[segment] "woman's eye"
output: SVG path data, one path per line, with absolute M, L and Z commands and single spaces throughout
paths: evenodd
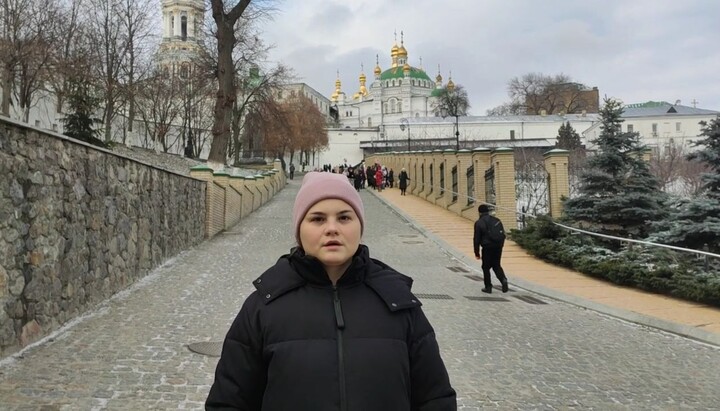
M 310 220 L 312 222 L 318 222 L 322 221 L 322 218 L 320 217 L 311 217 Z

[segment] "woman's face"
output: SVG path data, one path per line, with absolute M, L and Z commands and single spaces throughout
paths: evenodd
M 312 206 L 307 212 L 300 225 L 299 234 L 301 245 L 307 255 L 317 258 L 325 267 L 328 272 L 335 271 L 340 268 L 344 271 L 359 247 L 361 236 L 361 223 L 353 208 L 344 201 L 337 199 L 325 199 Z

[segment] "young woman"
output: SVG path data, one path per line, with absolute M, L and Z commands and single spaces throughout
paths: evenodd
M 213 384 L 206 402 L 206 409 L 342 411 L 407 410 L 439 411 L 456 410 L 456 397 L 440 354 L 433 329 L 420 307 L 421 303 L 411 292 L 412 279 L 397 272 L 382 262 L 370 258 L 368 248 L 360 244 L 364 226 L 363 205 L 359 195 L 344 176 L 328 173 L 307 173 L 297 195 L 293 210 L 293 222 L 298 246 L 254 281 L 256 289 L 247 299 L 227 334 Z

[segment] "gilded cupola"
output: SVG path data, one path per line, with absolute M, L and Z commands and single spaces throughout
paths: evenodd
M 341 81 L 339 78 L 339 72 L 338 70 L 337 77 L 337 78 L 335 82 L 335 90 L 330 99 L 333 102 L 338 102 L 339 98 L 342 93 L 341 88 Z
M 376 55 L 376 65 L 374 69 L 374 74 L 376 79 L 378 79 L 380 76 L 382 72 L 382 70 L 379 64 L 379 57 L 380 56 Z

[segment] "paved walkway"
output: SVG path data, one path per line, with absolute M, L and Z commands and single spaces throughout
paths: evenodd
M 511 240 L 504 249 L 502 264 L 512 283 L 525 289 L 634 322 L 693 338 L 720 346 L 720 309 L 706 305 L 668 297 L 617 285 L 546 263 L 528 254 Z M 453 248 L 466 257 L 466 263 L 475 263 L 472 246 L 473 222 L 434 205 L 415 196 L 401 196 L 396 188 L 379 192 L 371 191 L 416 224 L 425 228 L 442 245 Z
M 413 288 L 436 331 L 443 356 L 458 396 L 459 410 L 497 409 L 502 410 L 637 410 L 716 409 L 720 403 L 720 348 L 604 315 L 520 287 L 519 267 L 509 268 L 512 292 L 488 296 L 480 292 L 479 265 L 443 243 L 439 236 L 418 225 L 380 200 L 391 200 L 392 190 L 378 196 L 362 191 L 366 212 L 365 242 L 373 255 L 415 279 Z M 290 222 L 292 204 L 299 185 L 297 178 L 271 201 L 225 233 L 177 256 L 131 287 L 47 339 L 16 356 L 0 362 L 0 410 L 151 410 L 201 409 L 212 381 L 217 358 L 194 353 L 187 348 L 191 342 L 220 342 L 247 295 L 254 290 L 250 282 L 293 245 Z M 445 215 L 439 209 L 427 210 L 428 228 Z M 402 197 L 403 202 L 413 201 L 413 197 Z M 458 248 L 468 247 L 461 240 Z

